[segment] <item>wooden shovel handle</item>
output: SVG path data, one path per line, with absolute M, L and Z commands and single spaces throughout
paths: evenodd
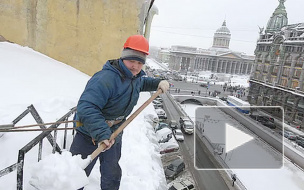
M 137 115 L 153 101 L 158 95 L 162 93 L 162 90 L 160 89 L 155 93 L 142 105 L 122 124 L 118 129 L 113 132 L 110 138 L 110 140 L 115 139 L 119 133 L 123 131 L 123 130 Z M 106 147 L 104 143 L 102 143 L 91 155 L 91 160 L 95 159 Z

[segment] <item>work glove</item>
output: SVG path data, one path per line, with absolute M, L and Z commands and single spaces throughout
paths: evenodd
M 165 80 L 164 80 L 160 81 L 160 82 L 157 89 L 161 89 L 163 92 L 164 94 L 169 88 L 169 83 Z
M 107 140 L 104 140 L 98 143 L 98 147 L 99 147 L 103 144 L 105 145 L 105 149 L 101 152 L 104 152 L 109 149 L 110 149 L 113 144 L 115 143 L 115 139 L 111 140 L 105 139 Z

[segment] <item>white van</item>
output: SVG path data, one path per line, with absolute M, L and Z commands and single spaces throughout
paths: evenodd
M 194 130 L 193 125 L 190 121 L 185 121 L 184 123 L 183 121 L 182 127 L 185 133 L 189 134 L 193 134 Z
M 185 116 L 181 116 L 179 120 L 180 124 L 181 127 L 184 132 L 188 134 L 193 134 L 194 129 L 193 124 L 189 118 L 190 117 Z

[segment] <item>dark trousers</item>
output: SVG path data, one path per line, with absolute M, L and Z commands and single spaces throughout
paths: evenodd
M 121 169 L 118 163 L 121 156 L 121 135 L 115 139 L 115 144 L 108 150 L 102 153 L 91 162 L 85 170 L 87 176 L 89 176 L 98 158 L 100 162 L 100 169 L 101 177 L 100 186 L 102 190 L 118 190 L 120 185 L 121 175 Z M 89 155 L 97 148 L 97 144 L 94 146 L 90 137 L 81 133 L 77 132 L 74 138 L 73 142 L 71 146 L 70 151 L 73 155 L 81 154 L 84 160 Z

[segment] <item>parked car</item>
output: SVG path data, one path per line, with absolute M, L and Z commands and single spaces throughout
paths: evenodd
M 169 126 L 173 129 L 174 129 L 178 128 L 178 124 L 177 124 L 176 120 L 172 120 L 169 122 Z
M 165 143 L 169 141 L 172 137 L 172 134 L 168 134 L 167 137 L 164 138 L 158 141 L 158 143 Z
M 161 108 L 159 108 L 155 109 L 155 110 L 160 120 L 161 119 L 167 119 L 167 116 L 165 111 Z
M 289 131 L 286 131 L 285 129 L 284 133 L 284 137 L 289 139 L 290 140 L 296 140 L 296 135 L 293 133 Z
M 163 104 L 159 101 L 155 100 L 152 101 L 154 102 L 152 102 L 154 106 L 155 110 L 157 108 L 163 108 Z
M 220 99 L 225 102 L 227 102 L 227 97 L 221 97 L 218 99 Z
M 257 115 L 252 114 L 248 115 L 255 120 L 259 121 L 260 122 L 264 122 L 269 121 L 273 123 L 274 123 L 274 119 L 271 117 L 261 115 Z
M 214 94 L 217 95 L 221 94 L 221 91 L 215 90 L 214 89 Z
M 264 121 L 260 121 L 260 123 L 267 127 L 272 128 L 270 129 L 275 129 L 276 128 L 276 124 L 275 126 L 274 122 L 272 122 L 269 120 L 262 120 Z
M 209 86 L 205 83 L 201 83 L 200 86 L 203 87 L 207 87 Z
M 304 140 L 304 135 L 297 135 L 296 138 L 296 140 Z
M 171 147 L 167 147 L 167 148 L 160 151 L 160 154 L 164 154 L 172 152 L 176 152 L 180 149 L 179 148 L 178 146 L 171 145 Z
M 170 190 L 195 190 L 195 188 L 192 182 L 186 179 L 187 180 L 183 180 L 178 182 L 174 182 L 172 185 L 169 189 Z
M 274 118 L 267 116 L 259 116 L 258 120 L 259 119 L 258 121 L 269 121 L 274 123 Z
M 304 136 L 300 136 L 300 135 L 296 137 L 296 142 L 298 145 L 303 147 L 304 149 Z
M 175 138 L 173 137 L 172 130 L 168 128 L 164 128 L 156 132 L 156 137 L 158 141 L 162 140 L 161 141 L 159 144 L 159 149 L 161 154 L 169 152 L 174 152 L 178 150 L 179 150 L 179 145 Z M 168 137 L 169 134 L 172 138 Z M 166 141 L 166 140 L 168 139 L 168 141 L 167 142 L 163 142 Z
M 249 114 L 250 117 L 259 122 L 265 126 L 271 128 L 271 129 L 275 129 L 276 127 L 275 122 L 274 124 L 274 120 L 273 118 L 268 116 L 258 115 L 251 114 L 250 116 Z
M 185 168 L 185 164 L 183 160 L 184 159 L 178 158 L 174 160 L 166 167 L 165 172 L 165 174 L 166 178 L 173 179 L 175 179 Z
M 179 129 L 173 129 L 173 134 L 176 140 L 179 141 L 184 141 L 184 136 L 181 130 Z
M 158 96 L 158 97 L 154 99 L 162 103 L 163 101 L 163 99 Z
M 155 131 L 157 131 L 164 128 L 169 128 L 168 124 L 167 123 L 159 122 L 155 127 Z

